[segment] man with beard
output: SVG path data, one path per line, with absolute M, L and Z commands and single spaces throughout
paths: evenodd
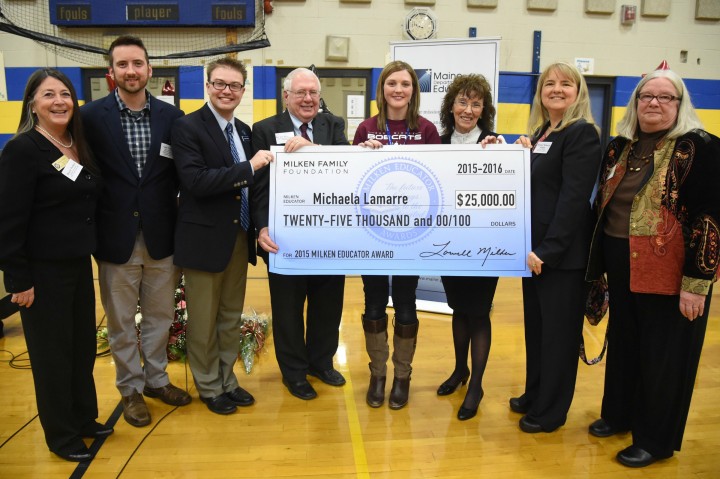
M 170 144 L 172 123 L 184 113 L 176 107 L 156 99 L 144 88 L 152 74 L 147 52 L 140 38 L 124 34 L 111 43 L 109 50 L 109 72 L 118 87 L 104 98 L 85 105 L 80 111 L 89 142 L 103 177 L 104 189 L 98 203 L 97 223 L 98 247 L 95 255 L 98 265 L 101 300 L 107 317 L 109 343 L 116 367 L 116 385 L 122 396 L 125 420 L 136 428 L 151 423 L 151 417 L 143 396 L 160 399 L 167 404 L 179 406 L 190 403 L 191 395 L 170 383 L 166 370 L 167 360 L 166 350 L 170 326 L 174 315 L 174 291 L 180 274 L 173 263 L 174 233 L 177 210 L 178 181 L 175 171 Z M 140 348 L 138 344 L 135 318 L 139 304 L 142 315 Z

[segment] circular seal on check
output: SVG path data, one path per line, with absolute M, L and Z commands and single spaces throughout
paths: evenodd
M 357 210 L 360 219 L 359 223 L 370 235 L 384 243 L 396 245 L 414 243 L 430 233 L 434 217 L 440 210 L 442 203 L 442 190 L 436 175 L 418 160 L 405 157 L 391 157 L 373 165 L 360 180 L 358 187 L 358 193 L 360 200 Z

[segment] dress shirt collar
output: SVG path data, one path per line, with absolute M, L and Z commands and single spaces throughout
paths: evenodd
M 288 113 L 290 117 L 294 127 L 295 133 L 297 135 L 301 135 L 300 128 L 300 127 L 303 123 L 302 121 L 297 118 L 288 111 Z M 313 125 L 312 121 L 308 123 L 308 129 L 307 127 L 308 134 L 312 139 L 313 137 Z
M 118 92 L 117 87 L 114 92 L 117 104 L 120 111 L 131 111 L 121 98 Z M 150 94 L 146 90 L 146 103 L 141 111 L 145 111 L 150 112 L 150 100 L 149 102 Z
M 207 102 L 207 104 L 213 115 L 216 119 L 222 131 L 224 132 L 227 125 L 230 122 L 220 115 L 214 108 L 211 102 Z M 233 121 L 233 127 L 235 131 L 235 125 Z
M 453 131 L 451 138 L 451 144 L 475 144 L 481 133 L 481 131 L 477 125 L 467 133 L 461 133 L 456 130 Z

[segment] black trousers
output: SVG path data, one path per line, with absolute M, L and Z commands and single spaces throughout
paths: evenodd
M 333 357 L 337 350 L 339 338 L 339 329 L 343 306 L 345 277 L 337 275 L 284 275 L 268 272 L 271 300 L 274 344 L 277 359 L 282 375 L 289 381 L 296 382 L 304 379 L 310 367 L 322 370 L 333 368 Z M 307 299 L 307 327 L 305 326 L 304 313 Z
M 80 429 L 98 417 L 96 392 L 93 376 L 96 348 L 95 297 L 90 256 L 78 259 L 59 261 L 31 261 L 35 293 L 35 300 L 30 308 L 19 308 L 32 369 L 38 411 L 48 447 L 54 452 L 70 452 L 78 443 Z
M 634 444 L 659 458 L 669 457 L 680 448 L 688 414 L 709 314 L 711 291 L 706 298 L 704 314 L 691 322 L 679 312 L 679 295 L 665 295 L 634 293 L 630 291 L 629 240 L 605 236 L 604 241 L 604 255 L 608 277 L 610 304 L 607 362 L 601 416 L 613 427 L 632 431 Z
M 388 297 L 392 294 L 394 312 L 397 324 L 413 324 L 418 322 L 416 307 L 416 292 L 419 276 L 392 276 L 392 293 L 390 293 L 390 285 L 389 276 L 383 275 L 362 275 L 365 299 L 365 313 L 370 319 L 375 320 L 384 317 L 386 308 L 388 304 Z
M 584 277 L 584 270 L 559 270 L 543 266 L 542 273 L 522 280 L 526 354 L 526 375 L 525 398 L 530 406 L 528 416 L 540 424 L 544 431 L 552 431 L 565 424 L 574 393 L 578 364 L 578 356 L 584 318 L 584 306 L 588 289 Z

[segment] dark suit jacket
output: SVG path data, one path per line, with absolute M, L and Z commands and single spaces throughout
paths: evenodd
M 275 133 L 290 132 L 294 131 L 294 127 L 288 111 L 282 113 L 253 124 L 253 147 L 255 152 L 268 149 L 272 146 L 278 145 L 275 138 Z M 320 113 L 312 120 L 313 143 L 321 145 L 345 145 L 349 144 L 344 132 L 344 120 L 329 113 Z M 255 179 L 255 183 L 251 189 L 251 215 L 258 231 L 269 225 L 269 166 L 259 171 Z M 269 254 L 259 247 L 257 249 L 262 258 L 267 262 Z
M 99 260 L 120 264 L 127 263 L 133 250 L 138 230 L 142 226 L 144 239 L 150 256 L 155 259 L 161 259 L 173 254 L 173 239 L 176 215 L 178 184 L 172 159 L 161 155 L 161 144 L 170 144 L 170 128 L 175 119 L 182 116 L 183 112 L 176 107 L 150 96 L 151 146 L 141 179 L 138 175 L 137 170 L 124 136 L 114 92 L 105 97 L 85 105 L 81 108 L 82 118 L 88 140 L 104 179 L 104 189 L 98 205 L 98 248 L 94 256 Z
M 595 127 L 581 120 L 560 131 L 551 133 L 544 141 L 553 143 L 546 154 L 532 152 L 531 157 L 531 194 L 532 248 L 536 255 L 550 267 L 560 269 L 586 269 L 594 220 L 594 214 L 589 202 L 598 174 L 602 153 L 599 136 Z M 547 129 L 545 124 L 540 132 Z
M 92 254 L 96 247 L 95 214 L 97 199 L 101 186 L 99 177 L 84 167 L 74 182 L 53 167 L 52 163 L 62 157 L 63 153 L 41 134 L 34 129 L 18 136 L 7 143 L 0 157 L 0 268 L 5 272 L 4 279 L 7 291 L 15 293 L 25 291 L 34 286 L 31 264 L 33 260 L 60 260 L 81 258 Z
M 235 118 L 234 126 L 240 137 L 247 161 L 240 164 L 234 164 L 229 144 L 214 115 L 206 104 L 199 110 L 176 121 L 172 131 L 173 153 L 181 187 L 179 212 L 175 240 L 175 265 L 215 273 L 224 271 L 229 261 L 240 229 L 241 189 L 254 184 L 254 175 L 249 161 L 253 155 L 250 127 Z M 248 230 L 248 262 L 256 265 L 256 231 L 252 221 Z

